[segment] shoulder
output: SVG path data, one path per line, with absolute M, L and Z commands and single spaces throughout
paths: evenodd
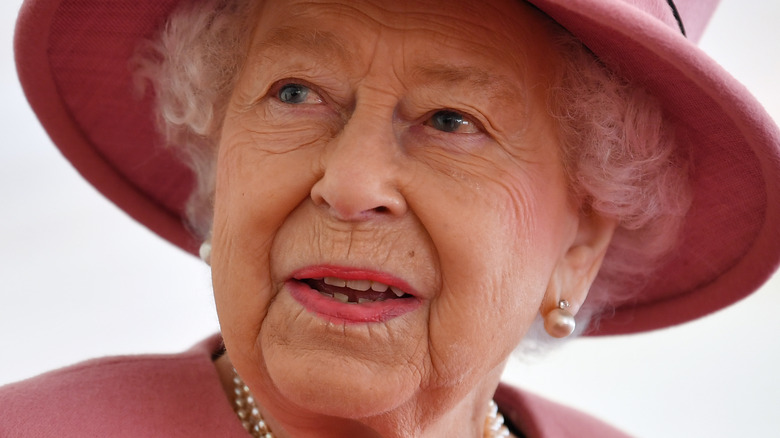
M 45 374 L 0 388 L 0 436 L 26 437 L 115 436 L 176 437 L 210 436 L 203 433 L 216 427 L 243 430 L 232 414 L 232 410 L 222 390 L 207 347 L 210 340 L 184 353 L 165 355 L 123 356 L 92 360 Z
M 503 415 L 529 438 L 546 438 L 550 437 L 561 438 L 573 437 L 582 438 L 627 438 L 629 435 L 589 415 L 574 409 L 551 401 L 537 395 L 514 388 L 501 383 L 494 397 Z

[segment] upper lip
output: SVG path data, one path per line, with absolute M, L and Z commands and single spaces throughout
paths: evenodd
M 315 265 L 305 267 L 297 270 L 292 273 L 291 278 L 295 280 L 316 279 L 323 279 L 327 277 L 331 277 L 346 280 L 365 280 L 377 283 L 381 283 L 418 298 L 420 295 L 408 282 L 396 276 L 389 273 L 371 269 L 348 267 L 329 265 Z

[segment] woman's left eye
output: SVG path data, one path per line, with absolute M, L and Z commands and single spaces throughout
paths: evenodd
M 280 87 L 277 93 L 277 97 L 281 102 L 294 105 L 307 104 L 318 104 L 323 102 L 319 95 L 304 85 L 295 83 L 287 83 Z
M 480 132 L 480 127 L 468 117 L 461 113 L 450 110 L 440 110 L 433 114 L 424 124 L 440 131 L 450 133 L 468 134 Z

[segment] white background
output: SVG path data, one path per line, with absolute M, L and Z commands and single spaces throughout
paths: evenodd
M 211 296 L 208 272 L 201 263 L 140 227 L 86 184 L 52 146 L 24 101 L 13 67 L 11 44 L 13 24 L 21 0 L 4 0 L 0 6 L 0 201 L 0 385 L 91 357 L 127 353 L 170 352 L 182 350 L 218 329 Z M 505 379 L 596 415 L 632 434 L 643 437 L 759 437 L 780 435 L 780 275 L 754 295 L 731 308 L 696 322 L 651 334 L 602 339 L 579 339 L 532 363 L 511 363 Z M 777 34 L 780 2 L 727 0 L 720 6 L 701 45 L 755 93 L 776 119 L 780 120 L 780 38 Z

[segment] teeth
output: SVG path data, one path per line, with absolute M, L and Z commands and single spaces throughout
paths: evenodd
M 332 299 L 333 295 L 325 291 L 319 291 L 320 294 L 327 297 L 331 297 Z
M 323 280 L 324 283 L 328 285 L 339 287 L 345 287 L 346 285 L 346 281 L 342 279 L 333 277 L 325 277 Z
M 372 281 L 371 284 L 370 288 L 375 291 L 380 292 L 384 292 L 388 289 L 388 285 L 376 281 Z
M 366 291 L 370 289 L 376 292 L 385 292 L 389 289 L 399 298 L 406 294 L 400 289 L 377 281 L 365 280 L 346 280 L 335 277 L 325 277 L 321 280 L 328 285 L 338 287 L 344 287 L 358 291 Z M 321 292 L 322 295 L 332 297 L 340 302 L 347 303 L 349 299 L 348 295 L 336 292 L 331 295 L 330 293 Z M 385 300 L 381 298 L 375 299 L 359 298 L 358 303 L 372 302 L 377 301 Z
M 367 291 L 371 286 L 371 281 L 367 280 L 346 280 L 346 287 L 354 290 L 363 291 Z

